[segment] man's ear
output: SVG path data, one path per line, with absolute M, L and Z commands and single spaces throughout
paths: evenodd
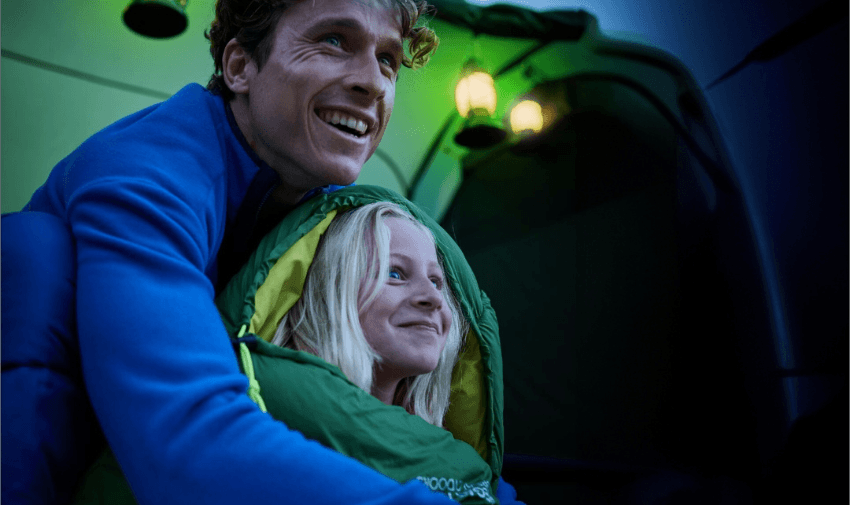
M 256 73 L 257 67 L 251 59 L 249 54 L 245 51 L 235 38 L 229 41 L 224 50 L 222 61 L 222 75 L 227 86 L 235 94 L 248 94 L 250 83 Z

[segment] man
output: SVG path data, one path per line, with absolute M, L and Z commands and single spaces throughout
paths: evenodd
M 15 244 L 41 240 L 31 218 L 56 216 L 72 237 L 45 247 L 32 246 L 32 257 L 77 258 L 68 268 L 42 276 L 62 284 L 58 290 L 16 275 L 17 268 L 3 268 L 3 503 L 66 502 L 89 457 L 75 453 L 89 448 L 88 413 L 78 409 L 83 394 L 77 381 L 81 372 L 97 419 L 139 503 L 348 503 L 393 504 L 450 502 L 416 482 L 401 485 L 348 458 L 311 442 L 260 412 L 246 394 L 246 379 L 240 372 L 212 299 L 272 224 L 311 193 L 352 183 L 380 140 L 393 110 L 396 78 L 400 67 L 425 63 L 437 40 L 430 30 L 412 27 L 422 10 L 410 0 L 323 0 L 307 1 L 219 0 L 209 39 L 217 71 L 206 90 L 191 84 L 167 101 L 134 114 L 97 133 L 58 165 L 24 210 L 35 211 L 4 218 L 3 231 L 16 230 Z M 71 295 L 51 301 L 29 316 L 29 299 L 63 291 Z M 32 374 L 45 369 L 53 389 L 33 387 Z M 27 329 L 46 314 L 49 323 L 60 323 L 32 336 Z M 26 263 L 26 253 L 12 258 L 4 242 L 3 266 Z M 42 354 L 56 334 L 65 347 Z M 411 40 L 412 59 L 403 55 L 402 42 Z M 57 267 L 49 259 L 34 272 Z

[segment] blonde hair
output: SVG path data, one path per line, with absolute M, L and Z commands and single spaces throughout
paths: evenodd
M 371 395 L 375 366 L 382 361 L 368 343 L 360 324 L 359 313 L 370 306 L 386 283 L 390 272 L 389 256 L 390 232 L 385 222 L 389 217 L 409 220 L 434 240 L 431 231 L 396 203 L 379 202 L 350 210 L 336 217 L 330 225 L 323 237 L 307 276 L 302 296 L 281 320 L 272 343 L 312 353 L 338 367 L 349 380 Z M 441 289 L 445 302 L 451 311 L 452 321 L 445 346 L 435 369 L 429 373 L 405 379 L 399 385 L 395 403 L 432 424 L 440 427 L 449 403 L 452 370 L 456 363 L 467 324 L 446 281 Z

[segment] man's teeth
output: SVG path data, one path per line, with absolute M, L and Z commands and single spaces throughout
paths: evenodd
M 366 132 L 367 126 L 365 122 L 363 121 L 336 111 L 331 112 L 327 111 L 323 111 L 319 113 L 320 119 L 332 125 L 342 125 L 355 131 L 361 135 Z

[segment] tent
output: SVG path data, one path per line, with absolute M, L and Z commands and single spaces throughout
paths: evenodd
M 848 300 L 847 141 L 847 3 L 828 0 L 816 8 L 802 0 L 777 6 L 720 1 L 707 8 L 699 2 L 561 2 L 533 9 L 522 3 L 483 6 L 456 0 L 433 0 L 439 11 L 430 22 L 442 44 L 428 67 L 401 75 L 393 118 L 378 152 L 366 165 L 358 182 L 392 188 L 420 204 L 457 239 L 499 315 L 505 364 L 506 477 L 527 502 L 646 503 L 666 499 L 671 503 L 748 503 L 762 497 L 829 488 L 830 481 L 846 482 Z M 18 211 L 54 164 L 91 134 L 120 117 L 166 98 L 190 81 L 205 83 L 213 68 L 202 32 L 212 20 L 212 0 L 191 0 L 188 5 L 189 29 L 177 38 L 156 41 L 130 32 L 119 20 L 125 1 L 4 2 L 2 22 L 2 210 Z M 487 149 L 467 149 L 453 140 L 465 123 L 455 108 L 454 91 L 464 63 L 474 55 L 495 78 L 498 107 L 492 119 L 508 130 L 511 107 L 528 97 L 549 106 L 545 130 L 535 135 L 508 134 L 505 141 Z

